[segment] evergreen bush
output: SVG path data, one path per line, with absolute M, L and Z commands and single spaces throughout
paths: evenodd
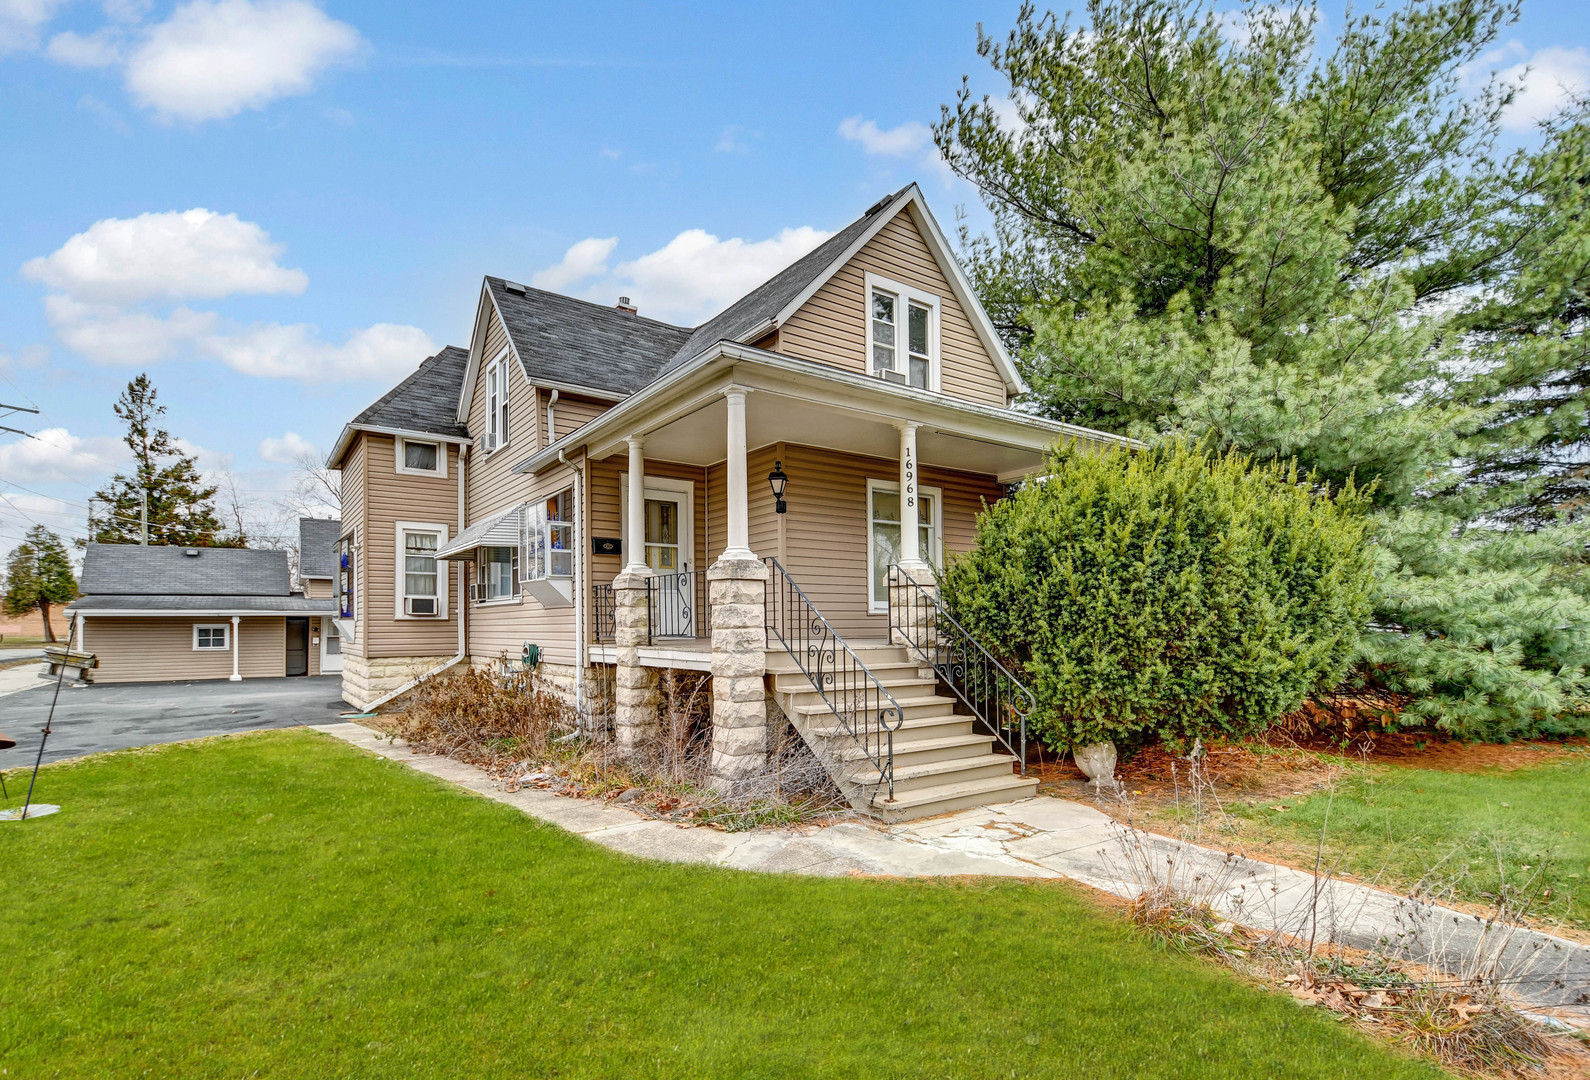
M 941 579 L 946 605 L 995 652 L 1016 662 L 1039 700 L 1028 728 L 1059 749 L 1109 740 L 1129 745 L 1157 738 L 1180 744 L 1211 735 L 1236 737 L 1262 730 L 1316 691 L 1336 686 L 1348 668 L 1370 609 L 1373 559 L 1369 544 L 1368 493 L 1348 483 L 1333 495 L 1298 474 L 1295 466 L 1257 465 L 1233 452 L 1218 457 L 1179 439 L 1139 452 L 1059 448 L 1041 479 L 1027 483 L 980 516 L 975 549 L 950 561 Z

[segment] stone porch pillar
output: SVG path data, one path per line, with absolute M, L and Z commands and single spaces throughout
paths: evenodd
M 745 390 L 732 386 L 724 392 L 727 406 L 726 512 L 726 549 L 707 571 L 712 624 L 713 736 L 711 771 L 713 784 L 728 785 L 765 767 L 767 751 L 765 595 L 770 572 L 749 547 L 749 513 Z
M 641 666 L 638 649 L 649 642 L 648 586 L 650 573 L 645 554 L 644 479 L 643 438 L 634 435 L 628 439 L 629 463 L 625 531 L 626 565 L 613 582 L 615 606 L 615 740 L 620 750 L 630 754 L 642 753 L 651 746 L 659 730 L 658 669 Z

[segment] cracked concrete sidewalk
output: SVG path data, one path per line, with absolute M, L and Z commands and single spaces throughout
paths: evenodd
M 1515 972 L 1514 990 L 1534 1008 L 1548 1008 L 1581 1023 L 1590 1023 L 1590 947 L 1542 932 L 1519 930 L 1500 942 L 1473 915 L 1439 907 L 1414 908 L 1405 898 L 1355 882 L 1317 880 L 1306 872 L 1127 829 L 1098 810 L 1076 802 L 1043 796 L 899 824 L 848 822 L 821 827 L 771 828 L 735 833 L 650 819 L 628 808 L 559 796 L 542 788 L 510 792 L 477 767 L 438 756 L 412 753 L 406 744 L 354 723 L 310 725 L 316 730 L 520 810 L 617 851 L 641 857 L 757 871 L 832 875 L 936 876 L 977 875 L 1074 880 L 1125 898 L 1136 894 L 1138 877 L 1126 869 L 1129 849 L 1141 858 L 1175 862 L 1179 879 L 1199 874 L 1215 884 L 1211 904 L 1233 921 L 1255 928 L 1316 935 L 1318 940 L 1365 948 L 1387 937 L 1408 941 L 1449 970 L 1458 970 L 1477 954 L 1494 955 Z

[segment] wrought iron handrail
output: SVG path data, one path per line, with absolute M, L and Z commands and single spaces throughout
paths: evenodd
M 593 625 L 593 640 L 597 642 L 613 642 L 616 638 L 616 596 L 612 584 L 593 584 L 592 591 Z
M 661 573 L 654 571 L 647 580 L 648 630 L 648 645 L 656 638 L 697 638 L 709 635 L 710 629 L 710 605 L 705 602 L 706 574 L 688 570 L 683 572 Z
M 889 567 L 891 637 L 896 634 L 927 660 L 939 677 L 1017 759 L 1022 775 L 1026 775 L 1026 720 L 1036 706 L 1036 695 L 951 615 L 934 594 L 900 571 L 898 566 Z
M 808 679 L 849 736 L 856 742 L 879 773 L 877 788 L 885 790 L 887 801 L 894 802 L 894 735 L 905 719 L 899 703 L 815 606 L 776 558 L 766 558 L 773 575 L 765 595 L 765 623 L 770 640 L 776 637 Z

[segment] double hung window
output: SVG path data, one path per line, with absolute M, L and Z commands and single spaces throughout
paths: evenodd
M 445 532 L 440 529 L 400 523 L 398 529 L 399 545 L 400 615 L 414 617 L 435 617 L 445 614 L 445 574 L 441 569 L 436 556 Z
M 490 452 L 507 445 L 509 438 L 509 378 L 511 354 L 505 351 L 499 358 L 486 367 L 486 394 L 488 411 L 486 449 Z
M 867 274 L 869 372 L 887 381 L 922 389 L 938 389 L 938 299 L 908 286 Z

